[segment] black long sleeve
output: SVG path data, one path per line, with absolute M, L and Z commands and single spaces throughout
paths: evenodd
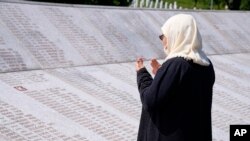
M 153 79 L 149 72 L 144 68 L 143 68 L 137 72 L 137 82 L 142 104 L 142 110 L 139 130 L 138 135 L 138 141 L 208 141 L 212 140 L 211 108 L 212 100 L 212 90 L 215 79 L 215 75 L 212 63 L 208 66 L 203 66 L 196 64 L 191 61 L 188 61 L 181 57 L 175 57 L 164 62 Z M 192 133 L 196 130 L 196 134 Z
M 152 79 L 152 77 L 148 71 L 144 68 L 143 68 L 137 72 L 137 81 L 141 99 L 143 106 L 148 110 L 152 110 L 155 108 L 159 107 L 164 103 L 162 102 L 166 102 L 169 96 L 178 86 L 182 80 L 184 78 L 182 78 L 186 72 L 188 68 L 184 65 L 182 61 L 174 61 L 176 62 L 171 61 L 165 62 L 158 71 L 154 79 Z

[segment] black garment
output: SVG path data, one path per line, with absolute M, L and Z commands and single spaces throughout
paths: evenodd
M 212 90 L 215 79 L 215 75 L 212 63 L 208 66 L 202 66 L 186 60 L 180 57 L 176 57 L 165 61 L 158 71 L 154 79 L 151 76 L 145 68 L 140 69 L 137 73 L 137 80 L 142 106 L 142 111 L 137 141 L 212 141 L 211 109 L 212 103 Z

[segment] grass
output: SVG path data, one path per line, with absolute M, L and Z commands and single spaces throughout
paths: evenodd
M 211 1 L 211 0 L 197 0 L 196 6 L 195 4 L 195 0 L 162 0 L 168 3 L 168 6 L 171 2 L 173 5 L 175 1 L 177 2 L 177 6 L 180 7 L 182 7 L 182 9 L 193 9 L 195 6 L 197 10 L 198 9 L 210 9 Z M 213 9 L 224 9 L 224 4 L 222 3 L 218 5 L 217 6 L 214 2 L 213 6 Z M 157 1 L 155 0 L 150 0 L 153 1 Z M 144 0 L 145 2 L 148 0 Z M 217 0 L 213 0 L 215 2 Z M 140 1 L 142 0 L 138 0 Z
M 179 8 L 181 6 L 184 10 L 184 8 L 193 9 L 195 6 L 195 1 L 193 0 L 164 0 L 169 3 L 174 3 L 174 1 L 176 1 Z M 210 0 L 197 0 L 196 7 L 196 9 L 210 9 Z

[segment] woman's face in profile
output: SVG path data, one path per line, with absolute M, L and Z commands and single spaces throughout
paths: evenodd
M 163 35 L 162 40 L 163 48 L 166 49 L 167 49 L 167 37 Z

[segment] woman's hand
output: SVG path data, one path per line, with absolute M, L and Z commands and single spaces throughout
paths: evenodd
M 136 71 L 138 71 L 143 68 L 144 68 L 144 63 L 143 58 L 138 58 L 136 61 Z
M 161 66 L 161 65 L 156 59 L 152 59 L 150 63 L 151 64 L 152 72 L 154 75 L 156 74 L 158 70 Z

